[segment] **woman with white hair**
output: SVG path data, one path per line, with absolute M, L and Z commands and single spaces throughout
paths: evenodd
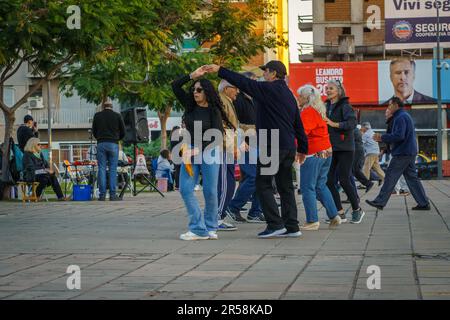
M 306 215 L 306 222 L 300 230 L 309 231 L 319 230 L 320 225 L 318 218 L 317 199 L 321 202 L 325 209 L 330 222 L 330 227 L 334 227 L 340 224 L 341 221 L 331 193 L 327 186 L 327 177 L 331 162 L 332 150 L 326 120 L 326 109 L 318 90 L 310 85 L 306 85 L 298 89 L 298 101 L 302 109 L 300 115 L 308 141 L 308 153 L 305 161 L 300 168 L 300 187 L 302 191 L 302 197 Z
M 59 201 L 63 201 L 67 200 L 64 196 L 59 183 L 52 169 L 49 168 L 49 164 L 45 159 L 41 151 L 40 144 L 39 146 L 40 140 L 37 138 L 30 138 L 27 142 L 24 148 L 23 162 L 24 172 L 24 180 L 28 182 L 40 182 L 36 190 L 36 195 L 40 197 L 44 189 L 48 186 L 52 186 L 53 189 Z
M 352 207 L 352 216 L 351 223 L 360 223 L 365 213 L 360 207 L 359 202 L 359 198 L 357 192 L 353 187 L 351 182 L 352 166 L 355 154 L 355 142 L 354 131 L 357 125 L 355 112 L 349 102 L 349 98 L 346 96 L 344 87 L 339 80 L 330 80 L 327 84 L 326 91 L 328 98 L 326 102 L 326 110 L 327 114 L 326 121 L 329 127 L 330 140 L 333 150 L 332 161 L 329 172 L 327 184 L 333 196 L 334 201 L 343 223 L 347 221 L 345 213 L 343 209 L 339 193 L 336 186 L 337 179 L 347 195 Z

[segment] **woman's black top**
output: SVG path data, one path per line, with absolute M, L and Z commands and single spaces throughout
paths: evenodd
M 172 82 L 172 88 L 175 95 L 185 110 L 183 117 L 187 131 L 190 133 L 191 137 L 190 145 L 198 148 L 202 147 L 203 149 L 211 143 L 214 139 L 211 141 L 204 141 L 203 136 L 206 130 L 213 128 L 223 131 L 222 117 L 219 109 L 211 106 L 205 107 L 201 107 L 196 104 L 192 94 L 185 91 L 182 86 L 191 80 L 189 75 L 186 75 Z M 201 140 L 197 141 L 195 140 L 194 129 L 194 121 L 200 121 L 202 126 L 202 135 Z

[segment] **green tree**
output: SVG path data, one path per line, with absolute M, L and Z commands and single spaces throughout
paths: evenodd
M 155 1 L 120 0 L 98 1 L 94 0 L 74 1 L 46 0 L 0 0 L 0 106 L 5 118 L 4 156 L 2 165 L 3 179 L 5 179 L 8 169 L 9 150 L 7 146 L 12 133 L 16 110 L 22 106 L 46 81 L 57 78 L 67 72 L 61 67 L 79 62 L 89 65 L 95 65 L 100 62 L 106 62 L 111 55 L 127 56 L 133 59 L 142 59 L 151 57 L 165 49 L 165 40 L 172 37 L 165 27 L 179 17 L 171 15 L 171 8 L 178 6 L 177 1 Z M 39 77 L 37 82 L 12 106 L 6 106 L 3 95 L 5 82 L 17 73 L 20 67 L 29 64 L 33 73 Z M 66 12 L 69 5 L 78 5 L 81 13 L 81 29 L 69 29 L 66 23 L 70 13 Z M 166 8 L 167 2 L 171 2 L 172 7 Z M 166 13 L 161 20 L 160 13 Z

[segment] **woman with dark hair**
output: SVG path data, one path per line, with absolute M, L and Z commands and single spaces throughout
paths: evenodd
M 359 198 L 356 191 L 353 187 L 350 178 L 352 174 L 352 167 L 355 151 L 355 145 L 354 130 L 356 127 L 356 115 L 345 94 L 345 90 L 341 82 L 337 80 L 330 80 L 327 84 L 326 92 L 328 97 L 326 104 L 326 111 L 327 115 L 326 120 L 327 121 L 332 149 L 332 160 L 328 175 L 327 185 L 332 195 L 342 222 L 347 222 L 345 213 L 343 209 L 339 193 L 336 187 L 336 177 L 338 177 L 339 182 L 351 203 L 353 209 L 351 223 L 360 223 L 365 213 L 362 210 L 359 205 Z
M 185 161 L 181 166 L 180 177 L 180 191 L 188 212 L 189 220 L 189 231 L 179 237 L 183 240 L 194 240 L 217 239 L 218 217 L 218 207 L 217 186 L 220 160 L 222 156 L 220 152 L 221 146 L 212 150 L 211 154 L 201 152 L 212 142 L 208 139 L 204 139 L 203 134 L 209 129 L 216 129 L 223 133 L 223 121 L 229 123 L 224 111 L 221 101 L 211 82 L 206 79 L 198 79 L 205 74 L 204 68 L 199 68 L 192 73 L 184 76 L 172 83 L 173 92 L 184 108 L 183 120 L 192 140 L 187 142 L 188 148 L 182 151 L 191 157 L 199 152 L 201 153 L 201 164 L 192 163 L 187 165 Z M 194 187 L 201 171 L 203 182 L 203 193 L 205 200 L 204 217 L 202 214 L 200 206 L 194 194 Z M 201 132 L 197 132 L 197 135 L 202 137 L 201 141 L 194 140 L 194 121 L 196 128 L 201 128 Z M 183 85 L 191 81 L 194 80 L 188 93 L 183 89 Z

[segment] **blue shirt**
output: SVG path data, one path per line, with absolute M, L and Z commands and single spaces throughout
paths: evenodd
M 379 145 L 373 138 L 374 132 L 371 128 L 363 134 L 362 139 L 363 144 L 364 148 L 364 151 L 366 155 L 371 154 L 377 154 L 377 156 L 380 152 Z
M 393 122 L 392 129 L 391 133 L 384 134 L 381 138 L 383 142 L 387 143 L 392 145 L 391 152 L 392 156 L 410 156 L 417 155 L 418 151 L 415 132 L 415 128 L 413 120 L 409 114 L 405 111 L 403 109 L 399 109 L 394 113 L 393 118 Z

